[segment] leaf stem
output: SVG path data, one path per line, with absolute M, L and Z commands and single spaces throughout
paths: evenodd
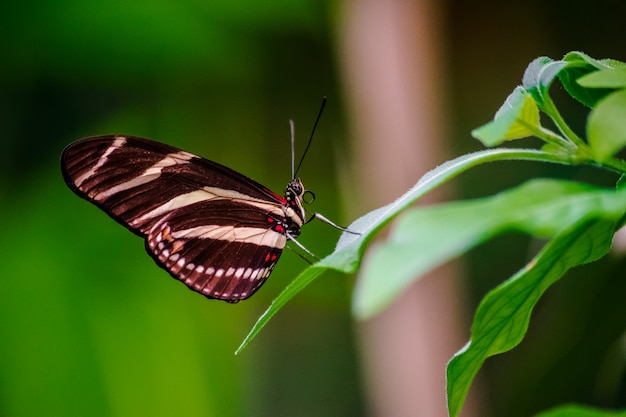
M 531 124 L 522 119 L 518 118 L 516 122 L 522 125 L 530 131 L 537 137 L 547 143 L 566 150 L 566 154 L 571 155 L 573 159 L 577 152 L 578 154 L 576 145 L 571 141 L 538 124 L 536 125 Z
M 579 147 L 586 146 L 585 142 L 569 127 L 559 112 L 549 96 L 545 95 L 543 102 L 543 109 L 544 113 L 548 115 L 554 122 L 557 127 L 563 135 L 573 143 Z

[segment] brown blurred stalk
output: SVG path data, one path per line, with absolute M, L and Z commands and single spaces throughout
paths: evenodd
M 386 204 L 399 196 L 417 181 L 422 174 L 444 161 L 447 154 L 445 147 L 446 127 L 444 54 L 445 44 L 442 34 L 442 5 L 432 0 L 345 0 L 342 5 L 338 23 L 340 60 L 352 131 L 355 166 L 354 178 L 362 212 Z M 402 297 L 378 317 L 358 325 L 370 415 L 381 417 L 412 416 L 447 417 L 445 402 L 445 369 L 447 361 L 466 342 L 468 320 L 459 300 L 458 267 L 450 265 L 435 271 L 408 289 Z M 463 416 L 474 415 L 471 401 L 466 404 Z M 429 204 L 436 200 L 437 196 L 428 198 Z

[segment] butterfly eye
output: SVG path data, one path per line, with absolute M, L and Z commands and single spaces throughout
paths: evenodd
M 315 200 L 315 195 L 312 191 L 306 190 L 308 191 L 305 191 L 302 197 L 302 201 L 307 204 L 310 204 L 314 202 Z
M 288 192 L 289 190 L 291 191 L 297 196 L 301 195 L 303 192 L 304 191 L 302 185 L 297 182 L 293 182 L 288 185 Z

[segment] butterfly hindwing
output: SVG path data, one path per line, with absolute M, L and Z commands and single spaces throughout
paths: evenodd
M 254 181 L 226 167 L 168 145 L 141 138 L 125 136 L 103 136 L 80 140 L 68 146 L 62 154 L 62 171 L 68 186 L 80 196 L 95 204 L 133 232 L 145 238 L 147 251 L 161 267 L 192 289 L 208 297 L 234 302 L 247 298 L 255 292 L 270 274 L 288 240 L 285 230 L 299 231 L 301 220 L 287 213 L 286 200 Z
M 212 298 L 244 299 L 251 295 L 266 280 L 276 263 L 286 242 L 286 236 L 267 227 L 267 214 L 258 209 L 252 210 L 243 203 L 237 203 L 226 200 L 216 200 L 197 203 L 171 212 L 155 224 L 149 232 L 146 241 L 146 250 L 152 255 L 156 262 L 192 289 Z

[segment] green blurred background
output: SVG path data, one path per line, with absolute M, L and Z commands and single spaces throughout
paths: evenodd
M 314 143 L 300 173 L 306 185 L 318 194 L 314 209 L 343 224 L 349 223 L 339 188 L 342 168 L 333 161 L 349 161 L 349 130 L 346 123 L 350 110 L 344 103 L 336 42 L 338 2 L 311 0 L 279 1 L 104 1 L 39 0 L 21 3 L 3 2 L 0 7 L 0 109 L 2 156 L 0 167 L 0 210 L 3 220 L 0 249 L 0 416 L 360 416 L 366 408 L 349 310 L 352 279 L 327 273 L 291 302 L 239 357 L 232 354 L 256 319 L 277 293 L 306 265 L 287 250 L 268 283 L 251 299 L 233 306 L 195 295 L 154 265 L 139 240 L 94 207 L 74 196 L 61 179 L 58 158 L 63 147 L 77 138 L 101 134 L 122 133 L 154 138 L 225 164 L 281 192 L 290 176 L 288 118 L 295 119 L 297 143 L 301 152 L 323 95 L 330 100 Z M 539 54 L 558 58 L 568 50 L 582 50 L 595 57 L 626 60 L 625 3 L 605 1 L 586 3 L 561 1 L 441 3 L 446 36 L 440 47 L 446 56 L 451 156 L 481 148 L 467 133 L 488 119 L 520 79 L 526 64 Z M 485 377 L 491 410 L 509 409 L 516 399 L 525 405 L 541 377 L 552 384 L 551 357 L 541 358 L 541 339 L 555 331 L 545 324 L 517 354 L 517 362 L 493 362 Z M 468 262 L 472 293 L 477 297 L 520 266 L 509 258 L 524 239 L 513 239 L 482 248 Z M 460 196 L 483 195 L 518 182 L 529 170 L 513 164 L 505 182 L 494 182 L 494 171 L 472 172 L 455 186 Z M 612 272 L 606 280 L 596 280 L 595 301 L 585 308 L 620 304 L 609 297 L 623 292 L 612 278 L 623 276 L 620 260 L 601 267 Z M 339 234 L 324 225 L 308 226 L 300 241 L 320 256 L 330 252 Z M 590 289 L 575 279 L 553 296 L 567 305 Z M 616 322 L 603 333 L 603 348 L 612 344 L 626 314 L 623 310 L 604 312 Z M 508 371 L 538 359 L 537 375 L 525 368 L 511 377 Z M 542 313 L 548 324 L 566 313 L 544 309 Z M 623 391 L 605 401 L 610 405 L 626 403 Z M 577 387 L 581 400 L 589 399 L 589 387 Z M 554 175 L 553 168 L 537 168 L 542 175 Z M 567 344 L 567 327 L 563 332 L 559 343 Z M 582 111 L 572 104 L 570 116 Z M 578 342 L 579 328 L 570 330 Z
M 334 167 L 325 160 L 345 141 L 329 41 L 329 5 L 319 1 L 271 2 L 104 1 L 82 2 L 53 0 L 0 6 L 2 77 L 1 137 L 5 163 L 0 167 L 1 212 L 8 220 L 1 238 L 0 295 L 0 416 L 152 416 L 353 415 L 361 409 L 347 306 L 348 282 L 328 274 L 286 310 L 239 358 L 232 354 L 268 303 L 306 264 L 288 250 L 265 288 L 249 301 L 234 305 L 208 300 L 189 291 L 158 268 L 145 253 L 141 241 L 69 191 L 59 172 L 59 155 L 64 146 L 80 137 L 112 133 L 132 134 L 160 140 L 233 167 L 281 193 L 290 178 L 290 140 L 288 118 L 294 118 L 301 153 L 324 94 L 332 100 L 301 173 L 306 185 L 319 195 L 316 209 L 340 221 Z M 327 227 L 313 228 L 301 241 L 320 255 L 330 252 L 339 233 Z

